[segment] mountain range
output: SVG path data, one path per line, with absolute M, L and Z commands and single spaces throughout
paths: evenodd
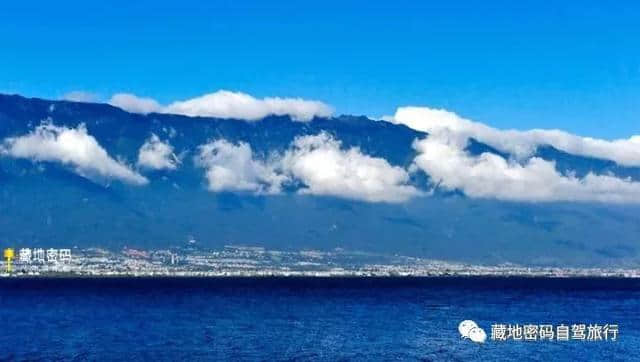
M 31 247 L 66 247 L 79 246 L 161 248 L 193 241 L 206 248 L 234 244 L 298 250 L 305 249 L 332 250 L 336 248 L 486 264 L 514 263 L 541 266 L 640 266 L 640 208 L 637 202 L 625 202 L 628 193 L 615 193 L 613 198 L 583 196 L 554 198 L 511 197 L 512 193 L 490 192 L 472 179 L 459 184 L 445 177 L 434 177 L 433 162 L 426 169 L 418 160 L 421 155 L 430 156 L 416 142 L 430 139 L 431 134 L 396 122 L 370 119 L 364 116 L 317 117 L 305 123 L 285 115 L 251 121 L 159 113 L 137 114 L 106 104 L 48 100 L 11 95 L 0 96 L 0 246 Z M 552 162 L 564 182 L 585 186 L 590 175 L 606 175 L 604 181 L 632 189 L 640 179 L 640 167 L 608 159 L 579 155 L 549 144 L 540 145 L 528 159 Z M 465 160 L 504 160 L 509 168 L 527 167 L 527 162 L 489 142 L 471 137 L 464 147 Z M 443 160 L 438 169 L 457 166 L 453 161 Z M 609 196 L 610 190 L 600 186 L 596 189 Z

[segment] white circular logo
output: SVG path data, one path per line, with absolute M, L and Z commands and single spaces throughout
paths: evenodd
M 469 339 L 476 343 L 485 343 L 487 336 L 484 330 L 477 325 L 473 320 L 464 320 L 459 324 L 458 329 L 461 335 L 461 338 L 465 339 Z

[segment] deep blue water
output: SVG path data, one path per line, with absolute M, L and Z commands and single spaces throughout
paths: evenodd
M 445 361 L 540 360 L 640 360 L 640 280 L 598 279 L 573 279 L 559 280 L 516 278 L 324 279 L 135 279 L 116 278 L 108 279 L 0 279 L 0 360 L 313 360 L 426 360 Z M 460 338 L 456 325 L 463 319 L 473 319 L 490 334 L 491 324 L 498 323 L 566 323 L 619 323 L 619 340 L 597 342 L 577 341 L 557 342 L 491 341 L 481 345 Z

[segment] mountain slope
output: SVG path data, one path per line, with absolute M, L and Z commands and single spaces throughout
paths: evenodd
M 274 152 L 284 153 L 296 137 L 327 132 L 342 142 L 342 148 L 359 147 L 363 154 L 384 159 L 394 166 L 409 168 L 416 154 L 411 142 L 427 135 L 400 125 L 349 116 L 314 120 L 308 123 L 296 122 L 287 117 L 270 117 L 254 122 L 157 114 L 142 115 L 128 113 L 109 105 L 46 100 L 0 95 L 0 139 L 28 134 L 44 120 L 73 129 L 83 122 L 88 132 L 113 157 L 121 160 L 149 180 L 147 185 L 132 185 L 118 181 L 80 176 L 75 168 L 58 162 L 34 161 L 6 156 L 0 157 L 0 242 L 15 246 L 96 246 L 119 248 L 123 246 L 158 247 L 181 244 L 192 237 L 204 246 L 242 244 L 295 249 L 311 248 L 328 250 L 338 247 L 384 253 L 399 253 L 424 257 L 485 263 L 511 262 L 540 265 L 639 265 L 640 208 L 636 205 L 564 202 L 542 203 L 511 202 L 467 198 L 460 192 L 437 188 L 432 195 L 416 197 L 401 203 L 375 203 L 330 196 L 317 196 L 286 192 L 276 195 L 256 195 L 245 192 L 211 192 L 208 188 L 204 170 L 192 162 L 199 146 L 215 139 L 249 143 L 257 157 L 266 158 Z M 538 157 L 555 161 L 561 171 L 585 174 L 590 171 L 640 179 L 639 169 L 621 167 L 609 161 L 573 156 L 549 147 L 538 149 Z M 153 134 L 169 141 L 183 160 L 178 170 L 143 170 L 134 166 L 140 147 Z M 428 176 L 419 172 L 411 175 L 412 183 L 424 191 L 429 191 Z M 500 152 L 475 140 L 467 149 L 473 154 Z

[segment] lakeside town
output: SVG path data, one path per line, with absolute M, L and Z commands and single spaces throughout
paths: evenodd
M 116 251 L 99 248 L 48 249 L 36 248 L 5 249 L 0 277 L 46 276 L 71 277 L 131 276 L 152 277 L 255 277 L 259 276 L 298 277 L 432 277 L 455 276 L 493 276 L 500 277 L 521 276 L 562 278 L 569 277 L 603 277 L 640 278 L 640 269 L 610 268 L 532 267 L 509 264 L 491 266 L 449 262 L 397 255 L 391 256 L 337 249 L 330 251 L 307 250 L 303 251 L 290 251 L 270 250 L 262 247 L 229 245 L 219 249 L 204 249 L 191 245 L 157 250 L 147 250 L 128 248 Z

